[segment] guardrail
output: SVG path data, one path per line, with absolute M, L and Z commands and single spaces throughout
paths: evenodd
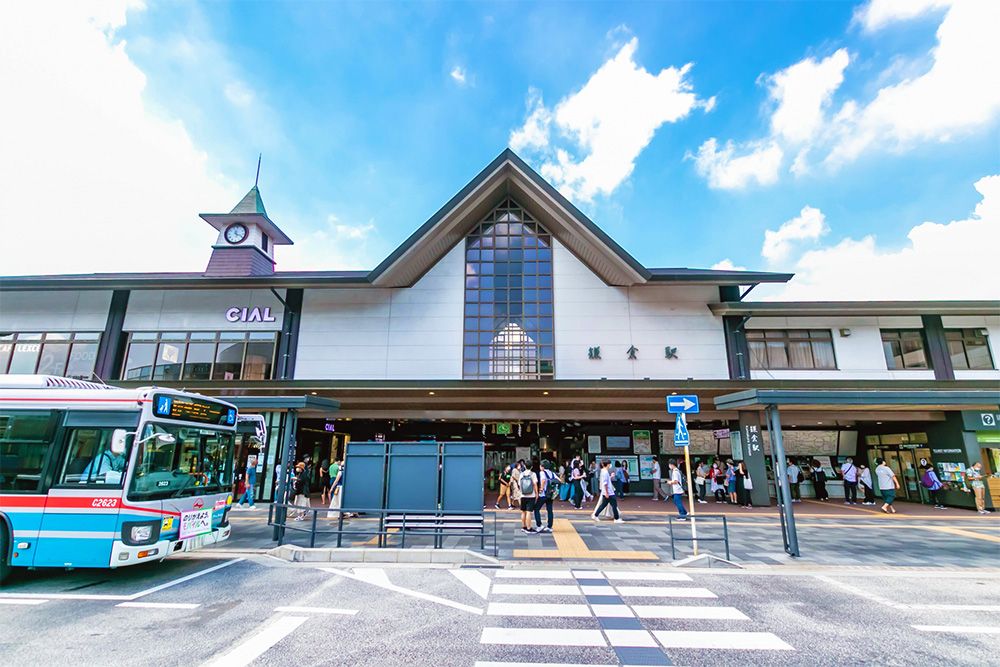
M 486 512 L 464 512 L 437 510 L 398 510 L 394 509 L 305 507 L 286 503 L 271 503 L 268 513 L 268 525 L 276 528 L 278 546 L 283 545 L 286 531 L 309 533 L 309 547 L 314 549 L 317 535 L 336 535 L 336 547 L 342 547 L 344 536 L 360 536 L 377 537 L 377 548 L 389 547 L 389 536 L 399 535 L 401 548 L 406 548 L 406 533 L 432 535 L 434 539 L 434 548 L 443 548 L 443 537 L 455 535 L 479 537 L 481 551 L 486 551 L 486 540 L 492 537 L 492 548 L 494 557 L 498 556 L 496 512 L 490 511 L 492 518 L 492 531 L 487 530 Z M 344 521 L 348 514 L 369 516 L 377 523 L 370 528 L 348 524 L 345 528 Z M 312 514 L 304 525 L 297 525 L 292 516 L 296 513 Z M 336 521 L 336 528 L 323 529 L 319 516 L 322 512 L 325 516 L 324 520 Z M 480 522 L 478 526 L 468 526 L 476 520 Z M 330 518 L 329 514 L 336 514 L 336 518 Z
M 728 522 L 725 514 L 689 514 L 682 523 L 691 527 L 691 537 L 676 536 L 674 530 L 674 522 L 681 518 L 668 514 L 668 525 L 671 544 L 672 560 L 677 560 L 675 542 L 715 542 L 720 541 L 725 543 L 726 560 L 731 560 L 730 553 L 730 546 L 728 534 Z M 721 518 L 722 528 L 722 536 L 703 536 L 697 534 L 698 523 L 703 519 L 717 520 Z

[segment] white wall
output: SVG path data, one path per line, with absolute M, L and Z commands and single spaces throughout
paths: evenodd
M 995 369 L 1000 365 L 1000 315 L 995 316 L 942 316 L 942 322 L 945 329 L 966 328 L 987 329 L 989 346 L 995 370 L 954 370 L 956 379 L 962 380 L 967 379 L 1000 379 L 1000 370 Z
M 464 244 L 459 244 L 445 255 L 434 267 L 410 288 L 386 289 L 358 288 L 310 289 L 305 290 L 296 364 L 296 379 L 461 379 L 464 290 Z
M 0 330 L 10 332 L 61 332 L 84 331 L 100 332 L 105 329 L 112 291 L 84 291 L 60 290 L 56 291 L 21 291 L 0 293 Z
M 722 319 L 711 314 L 706 304 L 719 300 L 718 288 L 714 286 L 664 286 L 650 285 L 628 288 L 608 286 L 558 241 L 554 241 L 555 374 L 557 379 L 641 379 L 647 377 L 654 379 L 728 379 L 728 369 Z M 588 359 L 588 348 L 600 345 L 602 359 Z M 677 347 L 677 359 L 665 359 L 665 346 Z M 627 359 L 627 350 L 632 345 L 638 348 L 637 360 Z
M 934 378 L 933 370 L 914 369 L 888 371 L 883 350 L 880 329 L 923 329 L 922 321 L 919 316 L 893 317 L 757 317 L 749 319 L 746 329 L 826 329 L 832 331 L 837 370 L 751 370 L 751 379 L 829 379 L 836 380 L 859 379 L 906 379 L 921 380 Z M 850 329 L 850 335 L 845 337 L 840 334 L 841 328 Z
M 136 290 L 131 292 L 123 327 L 124 331 L 271 331 L 280 330 L 283 317 L 283 306 L 269 290 L 234 290 Z M 244 308 L 269 307 L 273 322 L 229 322 L 225 312 L 232 307 Z

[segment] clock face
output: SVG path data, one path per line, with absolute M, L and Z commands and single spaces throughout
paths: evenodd
M 240 223 L 235 223 L 226 228 L 224 236 L 227 242 L 231 244 L 237 244 L 243 241 L 247 236 L 248 232 L 246 226 Z

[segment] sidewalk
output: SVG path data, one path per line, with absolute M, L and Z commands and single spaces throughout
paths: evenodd
M 724 514 L 729 524 L 732 560 L 742 564 L 847 566 L 996 567 L 1000 553 L 1000 516 L 981 516 L 967 510 L 941 510 L 900 503 L 897 515 L 885 515 L 868 507 L 806 501 L 794 504 L 802 558 L 792 559 L 784 553 L 777 507 L 747 509 L 711 503 L 697 507 L 704 514 Z M 557 502 L 553 534 L 522 534 L 519 512 L 485 510 L 488 523 L 497 520 L 499 557 L 503 560 L 662 563 L 672 560 L 666 516 L 676 513 L 672 504 L 627 498 L 622 503 L 623 524 L 592 521 L 589 508 L 577 511 Z M 264 551 L 277 545 L 267 524 L 267 505 L 259 505 L 257 511 L 232 510 L 233 537 L 216 547 L 222 550 Z M 479 540 L 474 537 L 445 537 L 443 547 L 479 549 Z M 719 534 L 722 522 L 698 522 L 699 535 L 706 537 Z M 345 527 L 374 530 L 376 520 L 363 518 L 345 520 Z M 287 531 L 285 542 L 308 547 L 309 534 Z M 702 542 L 700 551 L 725 556 L 722 542 Z M 343 546 L 375 546 L 373 539 L 344 537 Z M 430 546 L 430 536 L 407 536 L 407 546 Z M 316 547 L 336 546 L 335 536 L 317 535 Z M 678 543 L 678 558 L 690 554 L 690 542 Z M 324 529 L 335 528 L 335 521 L 320 518 L 317 525 Z M 675 531 L 691 531 L 691 524 L 675 523 Z M 308 520 L 296 525 L 308 529 Z M 399 539 L 394 536 L 391 546 L 398 546 Z

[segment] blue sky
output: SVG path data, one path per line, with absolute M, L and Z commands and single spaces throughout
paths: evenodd
M 998 297 L 987 273 L 960 276 L 966 286 L 937 294 L 934 285 L 971 262 L 965 253 L 998 240 L 1000 179 L 979 180 L 1000 173 L 1000 58 L 978 27 L 998 17 L 991 3 L 910 2 L 564 3 L 152 3 L 66 16 L 66 38 L 50 65 L 70 80 L 73 68 L 93 63 L 57 99 L 94 96 L 74 106 L 98 109 L 92 120 L 81 110 L 73 137 L 88 154 L 120 155 L 116 158 L 51 157 L 69 163 L 44 177 L 79 180 L 81 169 L 104 174 L 85 190 L 107 206 L 93 223 L 110 231 L 122 228 L 124 246 L 142 218 L 156 219 L 156 230 L 175 239 L 170 260 L 92 247 L 83 262 L 78 250 L 94 240 L 72 231 L 55 237 L 77 251 L 12 267 L 15 273 L 156 269 L 199 270 L 213 233 L 194 214 L 228 210 L 252 183 L 257 153 L 264 152 L 260 186 L 270 215 L 298 244 L 278 251 L 279 268 L 372 268 L 509 143 L 646 266 L 725 266 L 796 271 L 802 280 L 784 296 L 848 297 L 883 292 L 892 298 Z M 23 71 L 44 46 L 21 37 L 22 60 L 7 67 L 14 86 L 39 85 Z M 166 212 L 142 213 L 158 187 L 173 201 Z M 907 234 L 928 220 L 945 226 L 928 231 L 923 247 Z M 944 248 L 950 258 L 928 265 L 931 250 Z M 906 286 L 908 271 L 927 282 Z M 23 168 L 11 178 L 40 178 Z M 99 140 L 80 139 L 92 126 Z

